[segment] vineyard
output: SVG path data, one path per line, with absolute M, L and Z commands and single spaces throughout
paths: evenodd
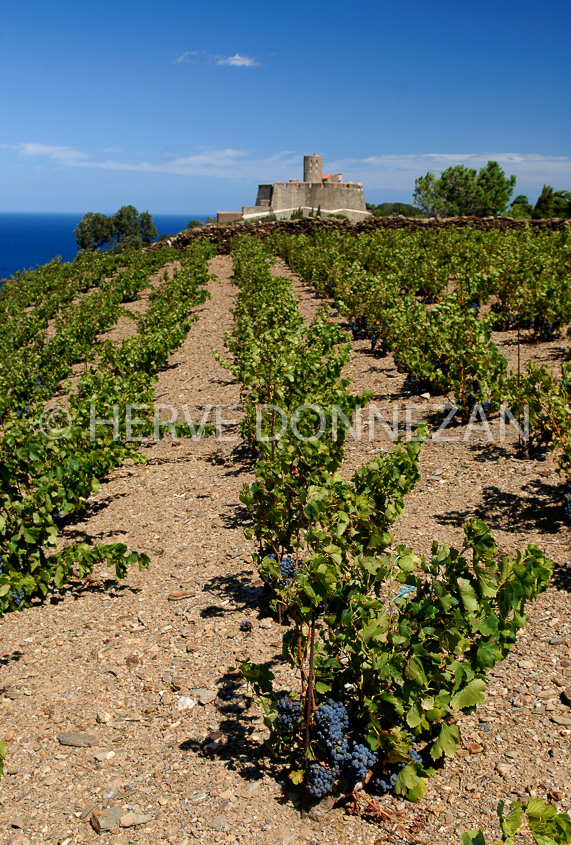
M 571 632 L 568 609 L 571 503 L 571 239 L 568 228 L 557 231 L 400 230 L 302 233 L 275 224 L 268 238 L 237 235 L 226 256 L 206 236 L 145 251 L 83 255 L 70 264 L 51 263 L 6 282 L 0 292 L 0 602 L 2 655 L 0 824 L 9 842 L 93 842 L 108 828 L 117 842 L 300 842 L 570 843 Z

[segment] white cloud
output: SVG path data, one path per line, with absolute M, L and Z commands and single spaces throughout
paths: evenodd
M 16 147 L 19 153 L 29 156 L 47 156 L 63 164 L 72 164 L 77 163 L 87 158 L 86 154 L 73 148 L 65 146 L 59 146 L 31 143 L 22 143 Z
M 217 65 L 226 65 L 240 67 L 248 67 L 259 66 L 259 63 L 252 58 L 239 55 L 237 52 L 234 56 L 223 58 L 219 58 L 215 61 Z
M 185 51 L 174 60 L 175 63 L 193 63 L 197 61 L 201 61 L 222 66 L 245 67 L 251 67 L 260 66 L 260 63 L 253 58 L 247 56 L 243 56 L 238 53 L 232 56 L 223 56 L 210 54 L 203 50 L 198 51 Z
M 343 159 L 327 163 L 327 169 L 332 172 L 341 171 L 346 178 L 363 183 L 365 188 L 374 189 L 407 190 L 413 191 L 415 179 L 429 171 L 438 173 L 451 166 L 459 164 L 476 169 L 482 168 L 490 160 L 497 161 L 508 175 L 516 175 L 518 185 L 541 188 L 544 183 L 559 187 L 571 184 L 571 156 L 547 156 L 536 154 L 501 152 L 463 153 L 438 153 L 434 152 L 403 155 L 396 154 L 374 155 L 361 159 Z
M 191 62 L 199 53 L 199 51 L 185 51 L 173 61 L 177 63 Z
M 17 145 L 0 145 L 15 151 L 25 158 L 48 159 L 59 166 L 90 168 L 105 170 L 171 174 L 187 177 L 204 177 L 253 182 L 273 182 L 302 177 L 302 152 L 286 150 L 267 157 L 254 157 L 248 152 L 230 147 L 195 152 L 183 157 L 163 148 L 152 160 L 138 160 L 133 153 L 129 159 L 126 153 L 107 148 L 101 156 L 86 153 L 71 147 L 32 143 L 22 143 Z M 438 172 L 456 164 L 462 164 L 478 169 L 491 160 L 497 161 L 507 174 L 515 174 L 517 178 L 516 193 L 522 190 L 540 190 L 544 182 L 558 189 L 571 186 L 571 156 L 549 156 L 519 153 L 433 153 L 373 155 L 358 159 L 327 159 L 325 163 L 327 172 L 343 172 L 344 179 L 363 183 L 365 190 L 396 190 L 413 192 L 415 179 L 429 171 Z
M 22 143 L 9 146 L 22 156 L 49 159 L 58 164 L 71 167 L 94 168 L 106 170 L 158 173 L 169 173 L 184 176 L 197 176 L 243 180 L 276 181 L 301 175 L 301 157 L 299 153 L 283 152 L 267 158 L 253 158 L 247 152 L 231 148 L 209 150 L 184 156 L 176 155 L 167 150 L 157 153 L 156 160 L 131 160 L 108 156 L 101 158 L 64 146 L 53 146 L 34 143 Z

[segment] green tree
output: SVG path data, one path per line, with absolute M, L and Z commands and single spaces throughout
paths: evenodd
M 532 215 L 534 219 L 548 219 L 554 217 L 567 217 L 571 216 L 571 192 L 563 190 L 555 191 L 550 185 L 544 185 L 540 195 L 533 210 Z
M 128 205 L 120 208 L 115 214 L 112 219 L 113 227 L 113 235 L 115 242 L 115 250 L 119 251 L 129 247 L 138 248 L 144 243 L 142 234 L 143 224 L 140 216 L 136 208 L 132 205 Z M 146 219 L 150 221 L 155 237 L 157 233 L 151 218 L 148 212 L 144 212 Z M 148 242 L 152 241 L 152 237 L 147 241 Z
M 554 216 L 554 191 L 552 187 L 544 184 L 542 191 L 533 210 L 532 215 L 534 219 L 547 219 Z
M 571 217 L 571 191 L 562 190 L 555 192 L 555 216 L 568 218 Z
M 113 235 L 113 228 L 111 219 L 105 215 L 100 213 L 93 213 L 89 212 L 82 218 L 74 232 L 79 251 L 94 251 L 109 243 Z
M 472 215 L 477 215 L 481 204 L 481 198 L 477 183 L 477 170 L 458 165 L 443 171 L 438 182 L 438 189 L 442 196 L 445 207 L 445 216 Z
M 439 180 L 434 173 L 429 172 L 424 176 L 419 178 L 415 181 L 414 202 L 427 216 L 432 217 L 444 216 L 445 211 L 443 199 L 439 192 Z
M 375 204 L 366 203 L 367 209 L 372 212 L 374 216 L 383 217 L 402 215 L 408 217 L 417 217 L 422 216 L 422 212 L 417 208 L 410 204 L 399 202 L 386 202 L 375 205 Z
M 519 219 L 520 218 L 529 218 L 532 216 L 533 208 L 527 195 L 521 194 L 516 196 L 510 206 L 509 212 L 509 216 Z
M 482 217 L 492 215 L 497 216 L 505 211 L 516 181 L 516 176 L 507 177 L 496 161 L 490 161 L 478 171 L 460 164 L 443 170 L 439 178 L 432 171 L 415 181 L 414 201 L 417 206 L 430 216 L 445 216 L 470 215 Z
M 477 185 L 480 197 L 479 211 L 473 212 L 479 216 L 497 216 L 505 212 L 516 183 L 515 174 L 507 177 L 496 161 L 488 161 L 487 165 L 481 168 L 477 177 Z
M 151 216 L 148 211 L 139 213 L 133 205 L 122 206 L 113 216 L 107 216 L 100 213 L 87 213 L 82 219 L 74 231 L 79 249 L 83 251 L 93 251 L 104 248 L 120 251 L 129 247 L 138 248 L 151 243 L 158 235 L 157 230 Z
M 158 232 L 154 223 L 152 217 L 148 211 L 144 211 L 139 214 L 139 225 L 141 240 L 143 245 L 147 245 L 153 242 L 154 239 L 158 236 Z

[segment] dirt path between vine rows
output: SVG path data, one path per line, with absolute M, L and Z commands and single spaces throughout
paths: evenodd
M 488 442 L 481 431 L 450 430 L 460 441 L 426 443 L 421 458 L 422 477 L 395 528 L 395 540 L 427 553 L 431 539 L 458 544 L 464 519 L 474 513 L 489 521 L 502 548 L 512 550 L 532 541 L 546 548 L 557 564 L 554 584 L 531 610 L 529 622 L 508 659 L 491 674 L 487 698 L 476 715 L 461 719 L 464 748 L 431 779 L 426 797 L 416 806 L 385 797 L 380 803 L 396 821 L 379 828 L 336 808 L 301 821 L 295 795 L 282 771 L 266 756 L 261 715 L 233 669 L 241 660 L 268 661 L 286 686 L 290 677 L 280 662 L 281 629 L 261 607 L 262 589 L 251 561 L 252 544 L 244 539 L 240 489 L 254 477 L 240 453 L 237 426 L 223 424 L 223 439 L 163 441 L 143 446 L 148 465 L 126 464 L 101 485 L 84 520 L 65 528 L 64 539 L 122 543 L 150 554 L 151 568 L 115 586 L 101 570 L 91 583 L 73 585 L 65 596 L 5 617 L 0 626 L 0 735 L 8 740 L 7 774 L 0 784 L 0 842 L 94 843 L 104 836 L 114 843 L 252 842 L 270 845 L 406 842 L 411 825 L 425 843 L 458 843 L 462 830 L 480 826 L 497 837 L 495 808 L 499 800 L 551 795 L 561 810 L 568 810 L 571 793 L 570 741 L 571 713 L 560 694 L 571 687 L 571 632 L 569 622 L 569 529 L 562 524 L 553 462 L 516 461 L 513 440 Z M 219 406 L 219 420 L 239 420 L 239 403 L 239 384 L 210 354 L 212 345 L 222 351 L 224 330 L 231 330 L 231 259 L 219 255 L 210 266 L 219 279 L 208 283 L 212 298 L 197 310 L 198 320 L 158 381 L 156 399 L 199 422 L 207 406 Z M 357 389 L 372 388 L 378 412 L 390 420 L 396 404 L 401 422 L 427 415 L 434 402 L 403 393 L 404 377 L 395 372 L 391 359 L 372 358 L 365 342 L 358 341 L 347 369 Z M 365 414 L 361 441 L 349 441 L 345 473 L 391 445 L 383 426 L 375 424 L 371 440 Z M 137 825 L 97 835 L 92 825 L 105 809 Z M 290 276 L 308 319 L 322 303 L 281 265 L 278 270 Z M 90 746 L 75 747 L 59 743 L 71 731 Z M 244 618 L 253 622 L 252 634 L 239 632 Z

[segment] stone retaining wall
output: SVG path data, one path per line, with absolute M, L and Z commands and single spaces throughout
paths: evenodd
M 356 223 L 346 220 L 311 218 L 289 221 L 256 222 L 240 221 L 225 225 L 209 225 L 199 229 L 186 230 L 168 240 L 175 248 L 183 250 L 196 238 L 205 238 L 219 245 L 219 253 L 228 254 L 231 242 L 234 237 L 241 234 L 253 234 L 265 241 L 270 235 L 279 230 L 289 234 L 312 234 L 316 231 L 337 231 L 355 235 L 386 229 L 403 229 L 411 232 L 426 229 L 470 228 L 482 231 L 519 231 L 528 227 L 537 232 L 551 232 L 562 231 L 571 227 L 571 219 L 556 218 L 543 220 L 518 220 L 506 217 L 498 218 L 455 217 L 447 218 L 407 218 L 399 216 L 396 217 L 372 217 Z M 160 242 L 150 247 L 160 246 Z

